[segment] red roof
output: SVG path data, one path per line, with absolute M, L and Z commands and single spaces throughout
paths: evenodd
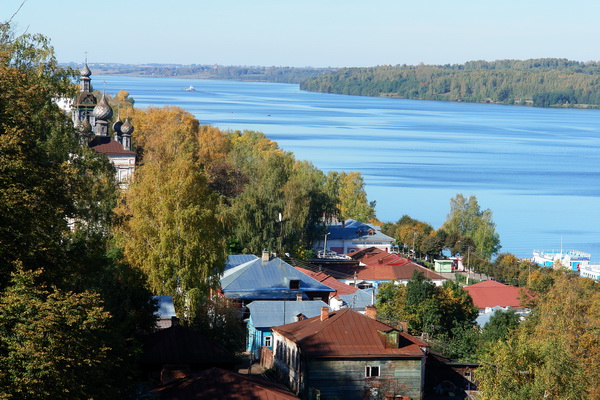
M 276 332 L 296 343 L 301 349 L 303 354 L 312 357 L 374 358 L 385 357 L 402 358 L 424 357 L 421 347 L 428 345 L 420 340 L 403 332 L 399 332 L 399 342 L 398 349 L 389 345 L 382 333 L 396 328 L 394 328 L 348 308 L 330 314 L 323 322 L 319 316 L 272 328 Z
M 301 272 L 326 285 L 335 290 L 335 292 L 330 292 L 330 297 L 334 297 L 337 295 L 341 295 L 352 294 L 356 292 L 357 288 L 346 284 L 342 282 L 323 272 L 317 272 L 313 271 L 300 267 L 294 267 Z
M 121 144 L 110 137 L 99 136 L 95 138 L 89 143 L 89 147 L 92 148 L 99 153 L 104 154 L 132 155 L 137 154 L 134 152 L 129 150 L 125 150 Z
M 464 289 L 469 293 L 473 300 L 474 305 L 480 309 L 484 309 L 487 307 L 493 307 L 498 306 L 505 307 L 509 306 L 513 308 L 520 308 L 521 306 L 519 298 L 521 288 L 506 285 L 496 281 L 489 280 L 465 287 Z
M 364 280 L 410 280 L 415 271 L 422 272 L 426 278 L 433 280 L 445 280 L 444 277 L 397 254 L 389 253 L 383 250 L 372 247 L 370 248 L 361 250 L 347 254 L 354 259 L 360 261 L 361 265 L 356 270 L 357 278 Z
M 199 375 L 176 381 L 156 388 L 152 392 L 159 394 L 160 400 L 212 400 L 217 399 L 240 400 L 256 399 L 257 400 L 297 400 L 299 399 L 281 385 L 276 383 L 256 379 L 236 373 L 217 368 L 213 368 L 199 374 Z

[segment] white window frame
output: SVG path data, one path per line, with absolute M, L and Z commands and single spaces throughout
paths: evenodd
M 264 337 L 264 343 L 265 347 L 272 347 L 272 336 L 270 335 Z
M 371 365 L 369 366 L 365 366 L 365 377 L 368 378 L 375 377 L 379 377 L 381 374 L 381 369 L 379 365 Z

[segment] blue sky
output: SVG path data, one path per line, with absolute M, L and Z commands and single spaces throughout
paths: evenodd
M 600 36 L 600 2 L 592 0 L 359 0 L 212 0 L 178 0 L 169 2 L 162 0 L 105 0 L 101 1 L 47 0 L 28 0 L 13 20 L 17 32 L 41 33 L 51 38 L 59 62 L 83 61 L 87 50 L 89 62 L 154 63 L 332 67 L 410 64 L 434 64 L 461 63 L 472 60 L 522 59 L 548 57 L 566 58 L 579 61 L 599 60 Z M 17 9 L 23 0 L 1 0 L 0 20 L 7 20 Z

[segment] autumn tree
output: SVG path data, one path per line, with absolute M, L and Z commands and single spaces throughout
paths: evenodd
M 442 228 L 446 232 L 448 236 L 455 235 L 471 239 L 475 245 L 474 252 L 483 258 L 488 259 L 499 251 L 500 247 L 499 235 L 495 230 L 495 224 L 492 219 L 492 213 L 490 209 L 481 210 L 476 197 L 472 196 L 467 199 L 461 194 L 457 194 L 450 202 L 450 211 Z
M 368 202 L 363 176 L 358 172 L 342 172 L 330 171 L 327 176 L 328 181 L 327 186 L 332 196 L 338 199 L 337 208 L 338 214 L 338 218 L 342 220 L 351 219 L 362 222 L 368 222 L 375 218 L 375 202 Z
M 499 341 L 483 359 L 484 363 L 478 374 L 480 385 L 480 394 L 482 399 L 495 399 L 500 392 L 505 399 L 540 398 L 600 399 L 600 376 L 598 372 L 600 365 L 600 339 L 598 328 L 600 324 L 600 285 L 594 281 L 555 271 L 551 285 L 535 293 L 537 300 L 534 311 L 518 326 L 506 342 Z
M 211 288 L 215 288 L 220 274 L 224 268 L 225 248 L 223 225 L 218 212 L 218 198 L 208 187 L 206 178 L 198 161 L 198 143 L 196 139 L 198 123 L 189 113 L 177 108 L 163 108 L 136 112 L 136 125 L 142 127 L 141 141 L 144 145 L 144 163 L 136 170 L 136 177 L 125 196 L 121 214 L 124 221 L 119 237 L 122 241 L 125 257 L 131 264 L 144 272 L 153 291 L 160 295 L 173 295 L 177 304 L 184 315 L 192 316 L 200 302 L 206 299 Z

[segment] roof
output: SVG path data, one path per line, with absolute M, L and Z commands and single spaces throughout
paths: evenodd
M 395 239 L 387 235 L 383 234 L 378 226 L 360 222 L 351 219 L 344 221 L 344 225 L 331 225 L 327 226 L 328 236 L 327 235 L 328 240 L 359 240 L 363 241 L 367 239 L 374 241 L 380 241 L 390 243 Z
M 354 268 L 352 273 L 356 273 L 357 278 L 361 280 L 373 280 L 378 281 L 383 280 L 406 281 L 410 280 L 413 276 L 414 272 L 422 272 L 426 278 L 433 280 L 445 280 L 446 278 L 412 261 L 397 254 L 387 252 L 383 250 L 372 247 L 371 248 L 360 250 L 349 254 L 350 257 L 360 261 L 360 265 Z
M 515 308 L 521 308 L 519 297 L 521 288 L 506 285 L 496 281 L 489 280 L 465 287 L 464 288 L 471 296 L 476 307 L 480 309 L 497 306 L 505 307 L 509 306 Z
M 156 313 L 159 318 L 168 318 L 175 317 L 176 314 L 172 298 L 172 296 L 154 296 L 153 298 L 157 301 L 158 309 Z
M 146 365 L 150 364 L 160 366 L 168 364 L 180 364 L 210 366 L 220 366 L 231 365 L 236 362 L 235 357 L 221 345 L 189 329 L 179 325 L 177 325 L 145 336 L 141 338 L 143 345 L 143 350 L 141 358 L 141 362 Z
M 137 154 L 133 151 L 125 150 L 121 144 L 110 137 L 106 136 L 97 136 L 89 143 L 89 147 L 92 148 L 99 153 L 104 154 L 126 155 L 130 155 L 134 156 Z
M 250 261 L 254 260 L 258 258 L 256 255 L 250 254 L 239 254 L 235 255 L 228 255 L 225 267 L 226 270 Z
M 299 399 L 281 385 L 273 382 L 260 380 L 218 368 L 212 368 L 197 375 L 180 380 L 155 388 L 152 392 L 158 394 L 161 400 L 212 400 L 217 399 L 240 400 L 295 400 Z
M 260 328 L 269 328 L 275 326 L 291 323 L 296 321 L 295 317 L 300 313 L 309 318 L 320 315 L 321 311 L 321 307 L 329 307 L 324 301 L 284 301 L 274 300 L 272 301 L 254 301 L 248 305 L 253 326 Z
M 347 295 L 355 293 L 358 289 L 355 287 L 348 285 L 321 271 L 313 271 L 300 267 L 294 267 L 299 271 L 328 286 L 335 290 L 335 293 L 332 293 L 332 295 Z
M 238 299 L 295 299 L 297 295 L 307 292 L 331 292 L 335 290 L 304 274 L 279 258 L 274 258 L 266 262 L 258 258 L 225 271 L 221 279 L 221 288 L 226 297 Z M 290 289 L 290 283 L 293 279 L 299 281 L 299 289 Z
M 401 358 L 425 357 L 421 347 L 428 345 L 424 342 L 404 332 L 399 332 L 399 344 L 398 348 L 391 347 L 385 340 L 380 333 L 396 329 L 348 308 L 330 314 L 323 322 L 319 316 L 272 328 L 273 332 L 279 333 L 299 346 L 303 354 L 309 357 L 358 358 L 378 358 L 382 357 Z
M 351 286 L 344 283 L 321 271 L 317 272 L 300 267 L 294 267 L 298 270 L 331 287 L 336 291 L 330 295 L 336 297 L 344 301 L 347 306 L 354 309 L 363 309 L 367 306 L 373 304 L 373 298 L 372 294 L 365 291 L 354 286 Z

